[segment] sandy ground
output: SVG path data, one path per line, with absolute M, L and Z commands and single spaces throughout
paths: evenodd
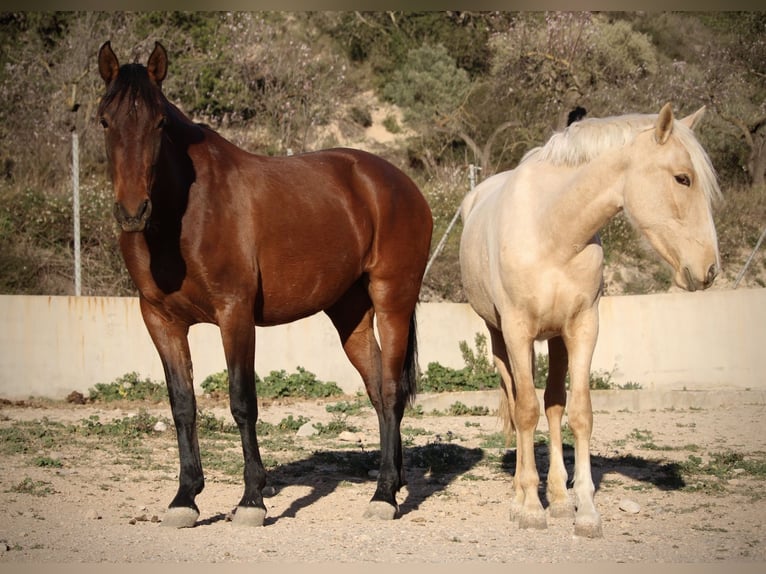
M 496 416 L 410 416 L 404 420 L 409 485 L 399 494 L 400 516 L 389 523 L 361 518 L 374 488 L 374 478 L 339 464 L 328 453 L 343 452 L 359 465 L 369 464 L 377 446 L 377 420 L 369 409 L 345 419 L 357 429 L 327 441 L 315 436 L 294 438 L 299 454 L 263 448 L 264 459 L 282 461 L 271 468 L 266 524 L 257 528 L 238 528 L 226 518 L 241 495 L 240 479 L 219 469 L 206 470 L 206 488 L 197 500 L 202 513 L 195 528 L 180 530 L 160 527 L 166 506 L 175 492 L 177 456 L 172 428 L 140 443 L 145 450 L 126 455 L 112 440 L 83 446 L 60 444 L 35 452 L 4 454 L 0 490 L 0 563 L 91 562 L 125 563 L 144 562 L 384 563 L 529 562 L 762 562 L 766 560 L 766 479 L 764 474 L 735 466 L 720 477 L 702 473 L 678 478 L 676 464 L 697 456 L 703 466 L 717 453 L 739 453 L 745 461 L 764 461 L 765 404 L 742 404 L 713 409 L 668 409 L 639 412 L 620 410 L 596 412 L 592 453 L 597 505 L 603 517 L 603 539 L 575 538 L 571 520 L 550 518 L 547 531 L 521 531 L 509 519 L 514 449 L 485 443 L 502 429 Z M 76 422 L 97 415 L 102 422 L 136 413 L 138 406 L 70 405 L 55 404 L 39 407 L 5 405 L 0 408 L 0 429 L 31 420 L 43 430 L 47 421 Z M 266 404 L 261 410 L 262 420 L 275 424 L 290 415 L 328 424 L 333 418 L 321 400 Z M 547 469 L 546 446 L 540 443 L 537 455 L 543 478 Z M 169 406 L 152 406 L 149 411 L 169 419 Z M 218 416 L 229 417 L 224 404 L 209 408 Z M 41 485 L 43 492 L 20 488 L 24 483 Z M 40 459 L 60 461 L 56 467 L 41 465 Z M 568 450 L 567 463 L 571 478 L 573 458 Z M 432 456 L 442 454 L 443 465 Z M 544 416 L 538 428 L 546 429 Z

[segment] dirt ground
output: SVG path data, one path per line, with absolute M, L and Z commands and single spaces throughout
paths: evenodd
M 3 445 L 3 471 L 0 477 L 0 563 L 59 562 L 205 562 L 323 563 L 592 562 L 762 562 L 766 560 L 766 455 L 763 443 L 765 404 L 743 404 L 713 409 L 675 409 L 631 412 L 624 409 L 596 412 L 592 454 L 597 506 L 602 514 L 603 539 L 575 538 L 571 520 L 550 519 L 547 531 L 521 531 L 509 519 L 515 449 L 498 444 L 501 422 L 494 416 L 409 416 L 404 419 L 405 453 L 409 483 L 399 494 L 400 516 L 390 523 L 361 518 L 375 486 L 373 462 L 378 442 L 376 418 L 369 408 L 344 418 L 354 429 L 327 440 L 317 436 L 297 437 L 261 449 L 270 471 L 267 523 L 259 528 L 238 528 L 226 518 L 241 496 L 240 477 L 220 468 L 206 469 L 206 487 L 197 500 L 202 514 L 195 528 L 179 530 L 160 527 L 166 506 L 176 490 L 177 455 L 172 427 L 140 441 L 133 452 L 117 440 L 64 442 L 18 453 Z M 33 406 L 0 406 L 0 429 L 43 429 L 52 422 L 108 421 L 138 413 L 139 405 L 72 405 L 58 403 Z M 276 425 L 290 415 L 326 425 L 339 418 L 325 408 L 334 401 L 309 401 L 264 404 L 261 419 Z M 542 439 L 536 449 L 543 480 L 547 469 L 546 447 Z M 168 405 L 153 405 L 148 412 L 170 420 Z M 207 408 L 218 417 L 229 417 L 224 403 Z M 573 454 L 567 450 L 567 466 L 572 476 Z M 238 441 L 224 447 L 236 453 Z M 538 429 L 546 430 L 545 418 L 541 417 Z

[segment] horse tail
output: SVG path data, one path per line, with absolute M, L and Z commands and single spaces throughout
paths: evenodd
M 417 392 L 417 383 L 419 375 L 417 356 L 416 314 L 414 309 L 409 324 L 408 343 L 401 381 L 401 390 L 405 398 L 406 404 L 413 405 Z

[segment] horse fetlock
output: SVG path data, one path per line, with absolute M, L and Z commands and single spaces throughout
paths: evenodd
M 575 516 L 575 511 L 574 504 L 568 500 L 563 501 L 552 501 L 548 508 L 548 513 L 550 517 L 559 519 L 561 518 L 570 519 Z

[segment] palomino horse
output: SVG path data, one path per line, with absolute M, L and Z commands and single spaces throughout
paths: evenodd
M 160 356 L 166 376 L 180 456 L 179 487 L 162 524 L 189 528 L 200 514 L 194 500 L 204 487 L 196 427 L 196 409 L 188 335 L 189 326 L 203 321 L 219 325 L 230 382 L 230 410 L 240 430 L 244 459 L 244 492 L 233 517 L 240 524 L 263 524 L 266 511 L 261 493 L 267 478 L 260 456 L 255 428 L 258 411 L 255 384 L 255 326 L 281 325 L 324 310 L 338 331 L 345 354 L 360 373 L 379 420 L 381 457 L 377 487 L 366 514 L 389 519 L 396 515 L 396 493 L 405 483 L 400 428 L 403 411 L 416 390 L 416 354 L 415 309 L 430 245 L 433 217 L 420 190 L 403 172 L 381 158 L 358 150 L 337 149 L 286 157 L 262 157 L 243 151 L 207 127 L 191 122 L 160 90 L 168 66 L 166 50 L 157 42 L 146 66 L 135 64 L 120 65 L 108 41 L 100 48 L 98 65 L 107 88 L 97 111 L 105 132 L 106 151 L 115 195 L 114 214 L 122 229 L 119 244 L 129 273 L 138 289 L 143 319 Z M 380 340 L 379 346 L 372 327 L 375 316 Z
M 621 210 L 674 271 L 674 283 L 689 291 L 710 287 L 719 269 L 717 241 L 711 210 L 711 200 L 720 196 L 713 167 L 691 130 L 705 109 L 681 120 L 675 120 L 669 103 L 656 115 L 635 115 L 583 120 L 554 135 L 544 146 L 530 151 L 515 169 L 488 178 L 466 197 L 461 207 L 464 226 L 460 248 L 462 281 L 470 304 L 486 323 L 491 336 L 492 352 L 504 386 L 502 413 L 506 418 L 508 432 L 516 429 L 517 457 L 511 517 L 523 528 L 546 528 L 547 520 L 538 493 L 539 478 L 535 464 L 533 435 L 540 413 L 533 382 L 534 340 L 548 340 L 550 367 L 544 400 L 550 431 L 550 467 L 546 486 L 551 517 L 574 517 L 576 534 L 589 537 L 602 536 L 601 520 L 594 504 L 594 486 L 591 474 L 589 446 L 593 423 L 588 378 L 598 331 L 598 303 L 602 290 L 603 252 L 596 232 Z M 572 393 L 567 417 L 575 439 L 574 504 L 568 497 L 562 447 L 561 422 L 566 400 L 565 377 L 569 368 Z

